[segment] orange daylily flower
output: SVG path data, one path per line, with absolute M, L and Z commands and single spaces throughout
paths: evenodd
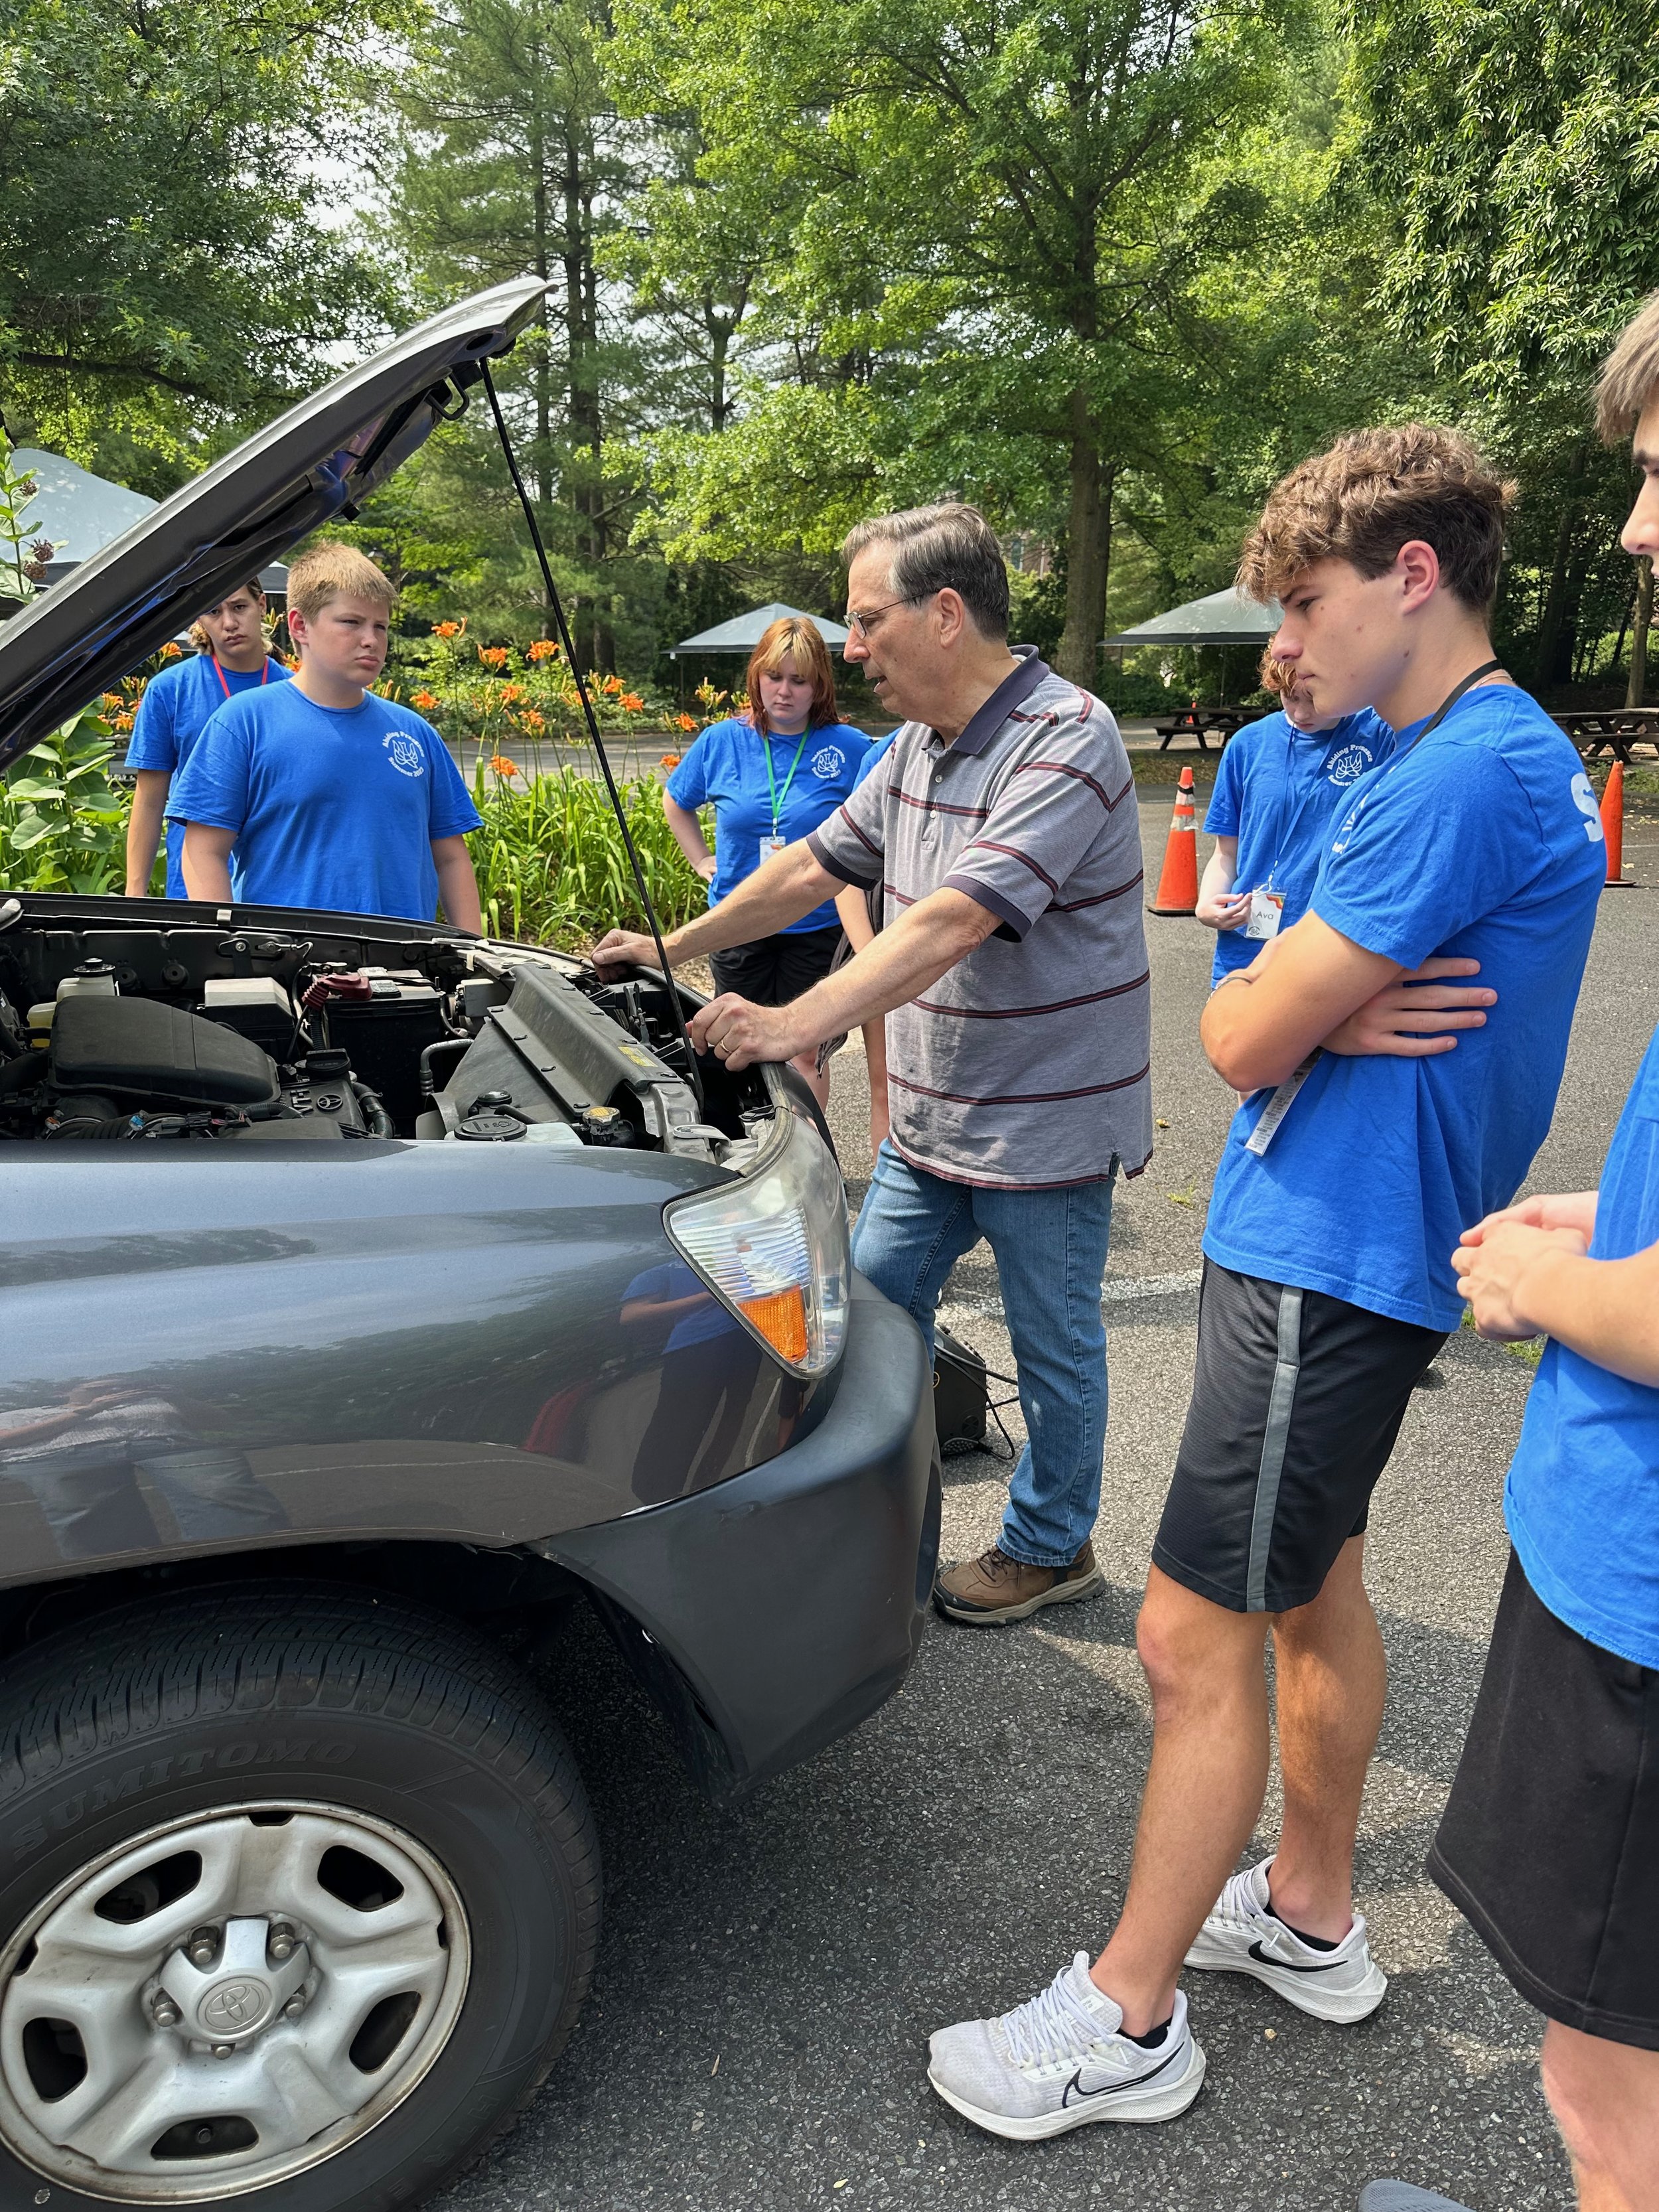
M 546 639 L 540 639 L 532 642 L 527 648 L 526 657 L 532 664 L 538 664 L 545 659 L 557 656 L 560 649 L 555 641 Z
M 506 756 L 498 753 L 491 756 L 489 765 L 493 774 L 499 779 L 509 779 L 518 776 L 520 773 L 517 764 Z
M 526 696 L 524 687 L 515 683 L 510 683 L 503 686 L 501 695 L 502 703 L 506 705 L 516 704 Z
M 672 752 L 661 756 L 659 765 L 665 769 L 672 769 L 678 766 L 683 757 L 678 752 Z
M 624 710 L 632 713 L 641 712 L 643 708 L 645 702 L 641 696 L 630 691 L 623 694 L 620 702 Z
M 181 648 L 175 641 L 168 640 L 161 649 L 161 657 L 166 659 L 181 657 Z
M 684 731 L 690 732 L 697 728 L 696 719 L 689 714 L 682 713 L 675 718 L 675 726 Z
M 425 714 L 438 707 L 440 702 L 436 695 L 427 690 L 419 690 L 412 694 L 410 702 L 417 711 Z
M 465 628 L 465 617 L 459 622 L 446 621 L 434 625 L 434 635 L 442 640 L 449 640 L 463 634 Z
M 486 667 L 499 668 L 505 665 L 508 658 L 507 647 L 481 647 L 477 649 L 479 659 Z
M 533 733 L 538 732 L 545 727 L 545 718 L 539 711 L 531 708 L 524 711 L 519 718 L 520 725 L 526 731 Z

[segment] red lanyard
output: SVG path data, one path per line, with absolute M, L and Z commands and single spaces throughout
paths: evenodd
M 226 699 L 229 700 L 232 696 L 223 669 L 217 661 L 216 653 L 212 653 L 210 657 Z M 261 689 L 268 681 L 270 662 L 268 654 L 264 663 L 261 678 Z

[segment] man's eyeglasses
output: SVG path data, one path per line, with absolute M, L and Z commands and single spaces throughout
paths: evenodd
M 846 623 L 849 634 L 868 640 L 872 627 L 881 617 L 898 605 L 919 604 L 921 599 L 932 593 L 904 595 L 874 609 L 865 611 L 848 609 L 846 615 Z

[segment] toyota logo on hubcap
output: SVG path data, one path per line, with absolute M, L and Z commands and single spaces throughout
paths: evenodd
M 270 2003 L 270 1994 L 265 1985 L 257 1980 L 244 1978 L 223 1982 L 210 1991 L 199 2008 L 199 2017 L 205 2027 L 219 2033 L 234 2033 L 246 2029 L 257 2021 Z

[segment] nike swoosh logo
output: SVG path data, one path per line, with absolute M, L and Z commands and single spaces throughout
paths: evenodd
M 1259 1941 L 1250 1944 L 1249 1954 L 1252 1959 L 1277 1969 L 1300 1973 L 1316 1973 L 1331 1971 L 1336 1966 L 1346 1962 L 1334 1959 L 1328 1963 L 1301 1965 L 1271 1956 L 1265 1952 Z
M 1074 2091 L 1079 2100 L 1099 2097 L 1142 2087 L 1153 2081 L 1181 2055 L 1184 2046 L 1177 2045 L 1158 2066 L 1124 2081 L 1105 2084 L 1096 2089 L 1084 2089 L 1081 2085 L 1081 2066 L 1068 2083 L 1062 2097 L 1062 2109 L 1067 2108 Z

